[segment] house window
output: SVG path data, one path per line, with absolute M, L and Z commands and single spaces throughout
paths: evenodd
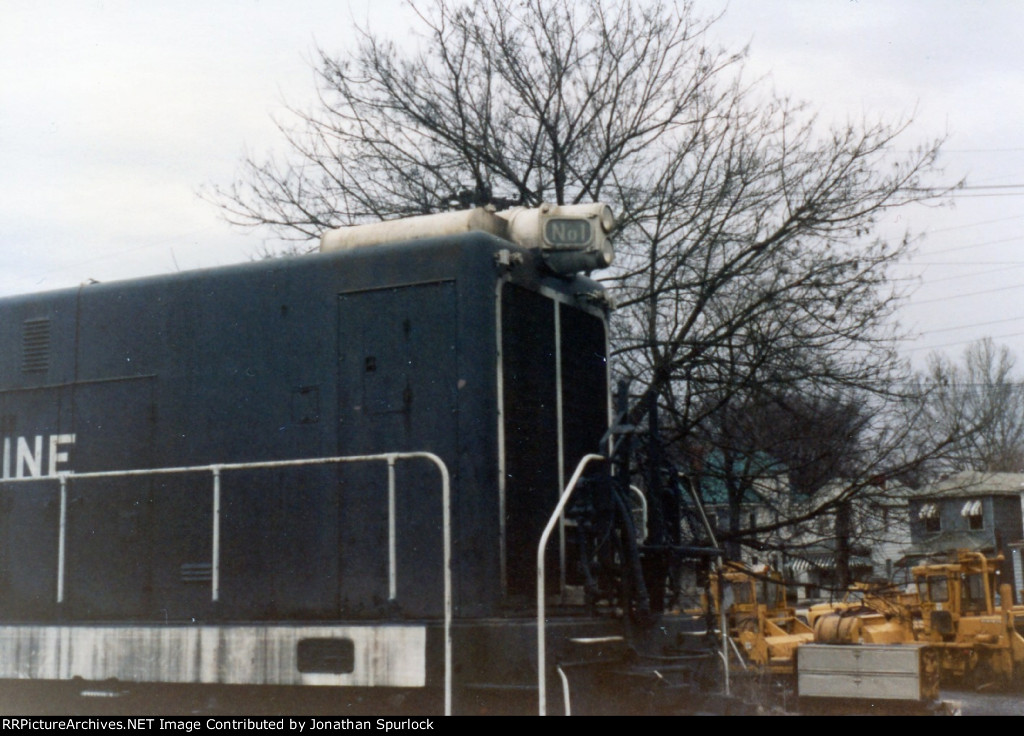
M 961 515 L 967 519 L 968 528 L 971 530 L 980 530 L 984 529 L 982 506 L 980 498 L 966 502 L 962 508 Z
M 925 503 L 920 508 L 918 516 L 924 523 L 926 532 L 937 532 L 941 531 L 941 520 L 938 507 L 936 503 Z

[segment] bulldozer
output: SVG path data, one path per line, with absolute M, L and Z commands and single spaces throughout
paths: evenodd
M 761 672 L 776 675 L 791 676 L 795 671 L 795 651 L 797 647 L 814 639 L 813 629 L 796 616 L 795 609 L 788 604 L 785 583 L 781 574 L 769 566 L 751 567 L 739 562 L 727 562 L 718 574 L 711 578 L 712 611 L 724 610 L 730 637 L 743 653 L 747 661 Z
M 986 557 L 983 553 L 958 549 L 947 562 L 918 565 L 912 569 L 920 598 L 921 626 L 917 639 L 928 643 L 940 652 L 943 680 L 979 689 L 1024 684 L 1024 607 L 1014 605 L 1011 585 L 998 583 L 997 571 L 1004 556 Z
M 890 587 L 873 586 L 863 583 L 855 583 L 841 601 L 812 606 L 807 613 L 808 623 L 815 633 L 815 642 L 821 644 L 898 644 L 916 641 L 916 630 L 920 629 L 920 604 L 917 594 L 903 592 Z

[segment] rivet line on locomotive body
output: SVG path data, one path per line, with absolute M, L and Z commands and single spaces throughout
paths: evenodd
M 538 701 L 536 595 L 538 540 L 581 457 L 611 450 L 607 330 L 608 298 L 587 272 L 609 266 L 614 217 L 603 204 L 501 211 L 485 208 L 328 231 L 317 254 L 0 299 L 0 430 L 4 472 L 0 488 L 0 697 L 25 704 L 37 688 L 56 685 L 142 697 L 171 711 L 199 697 L 247 712 L 417 713 L 536 712 Z M 634 712 L 649 708 L 651 684 L 681 677 L 672 693 L 694 683 L 703 623 L 682 615 L 669 622 L 661 604 L 667 567 L 663 539 L 642 560 L 623 499 L 629 498 L 604 462 L 559 523 L 545 558 L 545 691 L 551 712 Z M 630 615 L 640 597 L 662 616 L 657 627 Z M 662 670 L 640 668 L 638 657 L 651 650 Z M 448 472 L 444 499 L 438 463 Z

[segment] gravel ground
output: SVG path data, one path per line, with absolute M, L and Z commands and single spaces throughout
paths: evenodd
M 955 691 L 943 691 L 941 695 L 942 699 L 948 701 L 959 701 L 961 708 L 961 715 L 968 716 L 987 716 L 1008 715 L 1019 716 L 1024 715 L 1024 693 Z

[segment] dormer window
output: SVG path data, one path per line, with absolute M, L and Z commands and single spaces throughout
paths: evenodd
M 984 525 L 981 499 L 968 500 L 961 509 L 961 515 L 967 520 L 969 530 L 980 530 L 984 529 Z

